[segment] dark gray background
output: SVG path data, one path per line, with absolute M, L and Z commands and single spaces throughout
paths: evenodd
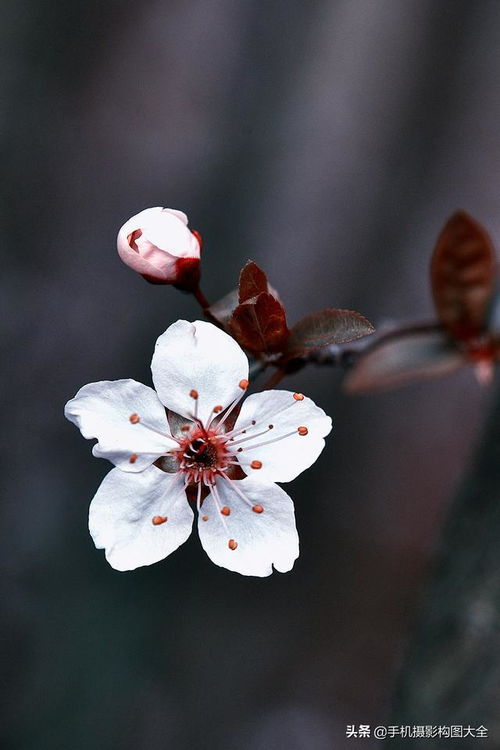
M 94 548 L 86 528 L 87 506 L 109 465 L 90 456 L 90 446 L 62 416 L 64 403 L 87 381 L 130 377 L 150 384 L 149 362 L 156 337 L 175 319 L 199 317 L 194 301 L 170 288 L 149 286 L 120 263 L 115 251 L 115 232 L 129 216 L 152 204 L 184 209 L 205 238 L 203 289 L 212 300 L 233 288 L 241 265 L 250 257 L 263 265 L 287 306 L 290 322 L 313 309 L 332 305 L 360 310 L 375 323 L 432 316 L 426 269 L 435 238 L 448 215 L 460 206 L 474 214 L 500 243 L 500 3 L 493 0 L 179 0 L 7 1 L 3 11 L 4 169 L 2 297 L 5 344 L 2 420 L 5 429 L 2 508 L 7 704 L 4 746 L 21 750 L 148 750 L 237 747 L 242 750 L 323 750 L 372 746 L 370 740 L 345 740 L 346 723 L 389 723 L 391 687 L 418 608 L 424 577 L 447 505 L 466 468 L 490 399 L 469 372 L 377 396 L 349 398 L 341 394 L 338 372 L 311 369 L 286 381 L 284 386 L 305 391 L 334 417 L 334 431 L 318 463 L 286 488 L 295 502 L 302 553 L 292 573 L 261 580 L 243 578 L 211 565 L 195 537 L 163 563 L 126 574 L 114 572 Z

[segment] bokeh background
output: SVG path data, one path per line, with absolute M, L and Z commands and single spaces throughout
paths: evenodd
M 289 378 L 286 386 L 310 394 L 334 418 L 334 431 L 318 463 L 286 488 L 295 500 L 302 553 L 292 573 L 261 579 L 243 578 L 212 565 L 194 536 L 165 562 L 127 574 L 113 571 L 94 547 L 86 529 L 88 503 L 110 465 L 91 457 L 90 446 L 63 417 L 63 404 L 87 381 L 128 377 L 150 384 L 149 360 L 157 337 L 173 320 L 200 316 L 194 300 L 170 288 L 150 286 L 121 264 L 115 252 L 115 232 L 129 216 L 150 205 L 182 208 L 205 239 L 203 290 L 213 301 L 234 287 L 241 265 L 250 257 L 264 267 L 287 305 L 290 322 L 313 309 L 329 306 L 357 309 L 377 324 L 432 316 L 426 269 L 435 239 L 447 216 L 461 206 L 477 217 L 500 244 L 500 3 L 495 0 L 173 0 L 6 0 L 3 9 L 4 166 L 2 296 L 5 353 L 2 420 L 7 438 L 3 450 L 2 558 L 6 700 L 3 747 L 19 750 L 215 750 L 230 746 L 245 750 L 321 750 L 374 747 L 371 739 L 346 739 L 346 724 L 389 724 L 393 688 L 418 613 L 428 569 L 447 508 L 466 471 L 493 393 L 479 388 L 470 372 L 384 394 L 356 398 L 342 395 L 340 372 L 315 367 Z

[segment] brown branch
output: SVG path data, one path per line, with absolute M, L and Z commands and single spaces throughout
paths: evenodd
M 193 289 L 192 293 L 193 295 L 200 305 L 206 318 L 215 325 L 220 328 L 224 329 L 220 321 L 211 313 L 210 308 L 210 304 L 201 289 L 199 285 Z

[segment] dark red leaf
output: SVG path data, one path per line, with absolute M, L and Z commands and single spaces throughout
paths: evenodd
M 253 261 L 249 261 L 240 273 L 239 286 L 239 302 L 243 303 L 255 297 L 261 293 L 270 291 L 268 284 L 267 277 L 264 271 Z
M 271 294 L 267 292 L 262 292 L 256 297 L 238 306 L 234 311 L 229 326 L 229 330 L 242 347 L 253 352 L 264 352 L 268 353 L 281 352 L 286 345 L 289 333 L 286 323 L 286 317 L 283 305 Z
M 465 355 L 449 339 L 441 330 L 419 333 L 404 332 L 381 341 L 372 348 L 361 354 L 359 360 L 344 381 L 344 390 L 350 393 L 362 393 L 392 388 L 423 379 L 449 374 L 468 362 Z
M 485 229 L 475 220 L 463 211 L 458 211 L 448 220 L 439 237 L 431 262 L 431 282 L 434 301 L 439 320 L 455 339 L 466 340 L 479 335 L 486 329 L 489 304 L 493 293 L 495 274 L 495 255 L 491 241 Z
M 340 344 L 355 340 L 374 332 L 374 328 L 370 322 L 357 312 L 335 309 L 326 309 L 305 316 L 291 329 L 287 347 L 287 356 L 293 357 L 302 356 L 316 349 L 333 344 Z

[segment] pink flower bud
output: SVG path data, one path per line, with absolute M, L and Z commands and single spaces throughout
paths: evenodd
M 172 284 L 181 289 L 191 291 L 199 283 L 200 268 L 201 236 L 187 228 L 188 218 L 183 212 L 168 208 L 155 207 L 146 209 L 129 219 L 120 229 L 117 239 L 117 250 L 123 262 L 150 282 L 160 284 Z

